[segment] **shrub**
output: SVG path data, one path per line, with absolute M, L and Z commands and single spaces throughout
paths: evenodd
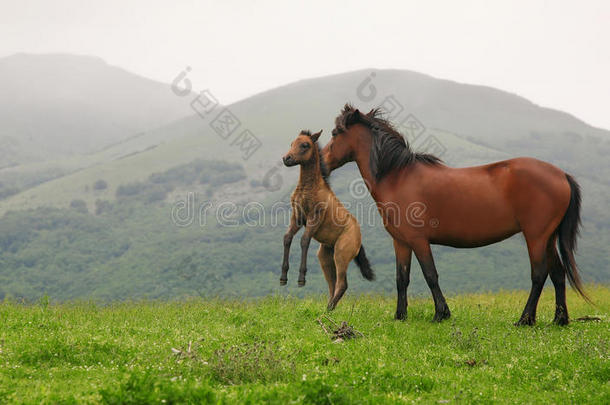
M 162 189 L 156 189 L 149 191 L 146 195 L 145 200 L 147 203 L 151 203 L 164 200 L 166 198 L 167 192 L 166 190 Z
M 107 212 L 111 211 L 112 207 L 112 205 L 109 201 L 98 199 L 95 202 L 95 215 L 100 215 Z
M 107 189 L 108 185 L 107 182 L 101 179 L 99 180 L 97 180 L 93 185 L 93 189 L 96 190 L 103 190 Z
M 81 199 L 74 199 L 76 200 L 72 200 L 70 204 L 70 208 L 82 213 L 88 213 L 88 211 L 87 206 L 85 201 Z
M 146 189 L 146 184 L 139 182 L 133 182 L 125 185 L 121 185 L 117 188 L 116 195 L 118 197 L 125 197 L 134 196 L 140 193 Z
M 296 373 L 295 368 L 295 364 L 291 357 L 282 355 L 281 350 L 278 346 L 263 342 L 250 344 L 234 345 L 224 349 L 216 350 L 211 358 L 208 362 L 210 366 L 213 377 L 219 382 L 232 385 L 255 382 L 263 382 L 267 383 L 293 379 Z

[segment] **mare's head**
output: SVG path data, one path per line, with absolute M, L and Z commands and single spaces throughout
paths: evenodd
M 374 109 L 365 114 L 347 103 L 335 120 L 335 127 L 332 132 L 332 138 L 321 151 L 323 159 L 330 171 L 335 169 L 355 160 L 358 153 L 367 153 L 371 173 L 377 182 L 391 171 L 418 162 L 434 165 L 441 163 L 440 159 L 432 155 L 412 152 L 409 145 L 403 136 L 395 129 L 391 123 L 382 116 L 380 109 Z

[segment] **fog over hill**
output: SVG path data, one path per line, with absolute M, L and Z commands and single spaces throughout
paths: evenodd
M 274 293 L 281 249 L 282 226 L 254 229 L 241 223 L 234 227 L 222 227 L 211 216 L 204 227 L 181 228 L 169 219 L 173 207 L 194 192 L 196 201 L 275 202 L 294 187 L 298 171 L 277 164 L 300 129 L 324 130 L 320 143 L 328 141 L 335 117 L 347 101 L 364 111 L 381 105 L 416 149 L 440 154 L 452 166 L 476 165 L 517 156 L 534 156 L 553 163 L 575 176 L 583 187 L 584 226 L 580 259 L 586 281 L 609 281 L 610 215 L 607 210 L 610 193 L 610 132 L 591 126 L 565 112 L 538 106 L 519 96 L 493 88 L 458 83 L 408 71 L 370 69 L 304 80 L 275 88 L 226 106 L 239 123 L 232 134 L 218 134 L 213 121 L 227 112 L 221 105 L 202 117 L 189 107 L 196 94 L 178 97 L 167 84 L 157 83 L 108 65 L 99 59 L 64 55 L 39 56 L 17 55 L 0 60 L 0 68 L 11 74 L 0 74 L 0 107 L 0 133 L 5 139 L 0 154 L 11 167 L 0 170 L 0 295 L 35 297 L 45 292 L 61 298 L 94 297 L 109 299 L 138 296 L 173 297 L 197 292 L 204 294 L 232 291 L 247 295 Z M 438 249 L 439 272 L 454 291 L 529 287 L 527 256 L 519 237 L 506 242 L 477 250 Z M 381 279 L 375 284 L 350 283 L 357 290 L 393 291 L 393 251 L 385 231 L 377 224 L 363 231 L 365 243 Z M 347 187 L 358 175 L 354 165 L 347 165 L 331 175 L 332 186 L 343 201 L 355 202 Z M 261 145 L 246 153 L 237 138 L 247 129 Z M 282 181 L 279 190 L 262 187 L 263 181 L 271 171 Z M 324 281 L 318 271 L 312 273 L 311 286 L 321 287 Z M 425 288 L 422 279 L 414 278 L 414 292 Z
M 178 100 L 165 84 L 150 80 L 108 64 L 96 57 L 59 54 L 34 55 L 29 54 L 17 54 L 0 59 L 0 168 L 25 163 L 91 152 L 146 130 L 151 129 L 192 113 L 190 109 Z

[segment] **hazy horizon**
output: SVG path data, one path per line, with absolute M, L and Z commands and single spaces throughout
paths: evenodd
M 224 104 L 232 103 L 266 90 L 299 80 L 370 68 L 407 70 L 458 82 L 493 87 L 519 95 L 539 105 L 567 112 L 596 127 L 610 128 L 606 105 L 610 104 L 610 55 L 606 50 L 610 27 L 605 22 L 610 14 L 610 3 L 592 2 L 586 9 L 567 2 L 507 2 L 490 4 L 474 1 L 459 4 L 384 2 L 364 8 L 355 5 L 312 3 L 305 5 L 287 5 L 273 1 L 242 3 L 238 1 L 170 4 L 163 2 L 107 2 L 100 6 L 84 6 L 76 1 L 64 0 L 52 3 L 34 1 L 2 6 L 0 23 L 0 57 L 17 53 L 59 53 L 98 56 L 110 64 L 147 78 L 168 83 L 188 66 L 194 89 L 210 88 Z M 361 34 L 367 25 L 371 27 L 371 36 Z

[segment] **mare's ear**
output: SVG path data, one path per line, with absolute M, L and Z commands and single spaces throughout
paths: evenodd
M 313 142 L 316 142 L 319 138 L 323 130 L 322 130 L 318 131 L 318 132 L 311 135 L 311 138 Z
M 360 121 L 361 115 L 359 109 L 354 109 L 346 118 L 345 126 L 349 126 L 356 123 Z

